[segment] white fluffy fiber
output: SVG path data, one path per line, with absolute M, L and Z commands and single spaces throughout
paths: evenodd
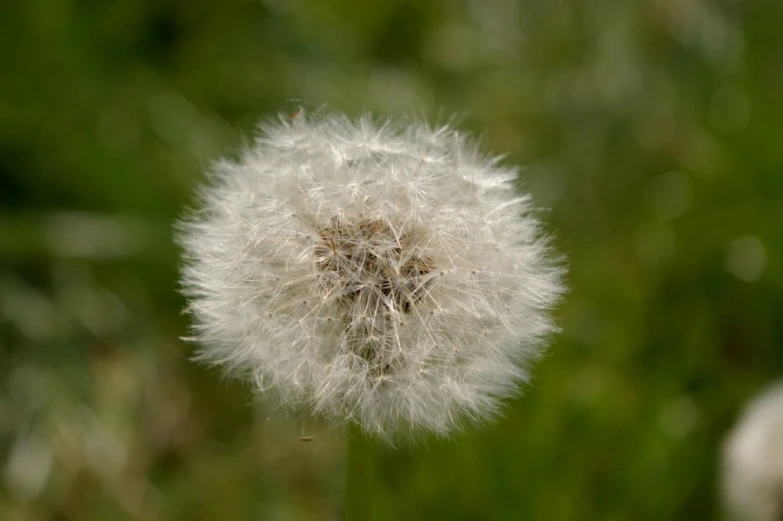
M 260 135 L 239 160 L 215 164 L 210 186 L 203 189 L 199 208 L 181 226 L 180 238 L 186 257 L 183 280 L 202 360 L 223 366 L 229 374 L 250 377 L 261 394 L 276 398 L 280 405 L 335 420 L 358 423 L 364 430 L 389 438 L 403 432 L 428 430 L 444 436 L 462 423 L 493 417 L 498 411 L 501 399 L 516 394 L 521 383 L 529 380 L 528 364 L 541 354 L 546 337 L 554 330 L 548 311 L 563 292 L 562 271 L 552 260 L 528 196 L 515 191 L 516 170 L 480 153 L 468 138 L 449 127 L 431 128 L 423 124 L 377 124 L 368 116 L 354 121 L 340 115 L 298 116 L 262 126 Z
M 780 521 L 783 517 L 783 381 L 759 395 L 752 401 L 727 439 L 724 448 L 723 490 L 725 503 L 733 519 L 744 521 Z

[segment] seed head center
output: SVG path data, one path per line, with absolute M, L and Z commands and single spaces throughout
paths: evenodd
M 330 281 L 325 290 L 335 293 L 342 304 L 352 309 L 362 309 L 369 315 L 376 316 L 380 313 L 407 313 L 424 297 L 435 267 L 432 257 L 426 253 L 426 246 L 430 238 L 428 231 L 422 227 L 380 218 L 363 217 L 353 220 L 337 215 L 326 225 L 318 229 L 314 253 L 317 269 Z

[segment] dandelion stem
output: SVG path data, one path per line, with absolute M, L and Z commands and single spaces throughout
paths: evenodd
M 373 441 L 363 434 L 359 426 L 352 423 L 347 426 L 345 505 L 344 503 L 345 512 L 344 521 L 370 521 L 372 517 L 372 499 L 374 464 Z

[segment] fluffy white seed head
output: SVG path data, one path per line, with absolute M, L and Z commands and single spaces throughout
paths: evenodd
M 723 490 L 725 503 L 733 519 L 744 521 L 783 521 L 783 381 L 764 392 L 750 403 L 737 425 L 726 440 L 723 456 Z
M 447 127 L 433 129 L 421 124 L 376 124 L 367 116 L 355 122 L 337 114 L 306 118 L 300 115 L 267 125 L 240 160 L 217 163 L 211 185 L 203 190 L 201 206 L 181 227 L 180 240 L 187 254 L 183 277 L 202 359 L 225 367 L 230 374 L 250 377 L 261 394 L 274 397 L 286 408 L 306 411 L 331 419 L 356 422 L 366 431 L 390 438 L 403 431 L 429 430 L 443 436 L 466 420 L 483 420 L 497 413 L 500 399 L 516 394 L 520 383 L 529 380 L 528 363 L 541 354 L 543 340 L 555 329 L 547 312 L 563 292 L 560 269 L 552 260 L 527 196 L 514 191 L 516 171 L 483 154 L 463 135 Z

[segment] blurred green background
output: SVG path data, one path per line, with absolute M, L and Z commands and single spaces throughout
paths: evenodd
M 71 520 L 336 520 L 340 518 L 343 460 L 340 430 L 280 416 L 254 400 L 248 388 L 190 361 L 193 347 L 179 340 L 188 328 L 177 289 L 178 250 L 172 243 L 172 224 L 188 205 L 211 160 L 234 155 L 251 139 L 257 119 L 303 106 L 386 115 L 407 114 L 442 123 L 457 113 L 459 126 L 481 136 L 485 148 L 524 166 L 519 182 L 533 193 L 570 266 L 570 294 L 556 314 L 563 331 L 539 365 L 525 396 L 508 404 L 504 418 L 485 429 L 380 452 L 376 520 L 721 520 L 718 497 L 719 445 L 745 400 L 783 371 L 783 3 L 772 0 L 594 0 L 503 0 L 421 1 L 289 0 L 159 1 L 11 0 L 0 7 L 0 519 L 6 521 Z

